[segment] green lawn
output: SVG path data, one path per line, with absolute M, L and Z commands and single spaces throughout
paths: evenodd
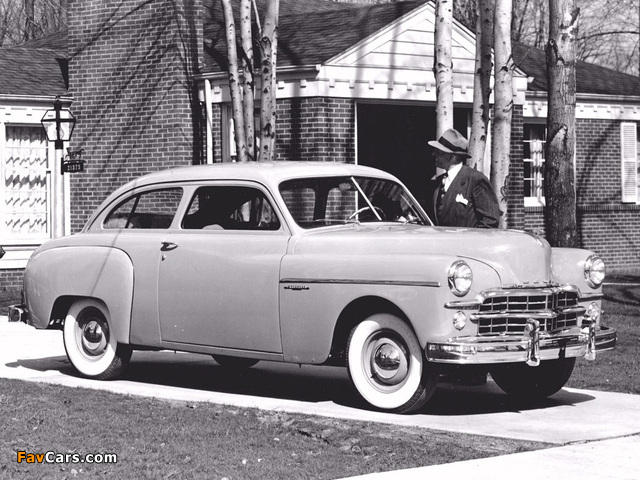
M 580 359 L 569 382 L 568 386 L 580 388 L 640 394 L 640 276 L 615 277 L 609 281 L 615 282 L 619 281 L 632 282 L 627 285 L 606 285 L 604 289 L 605 297 L 603 302 L 604 320 L 605 324 L 614 328 L 618 331 L 618 342 L 615 350 L 599 354 L 595 362 L 590 362 Z
M 163 401 L 119 395 L 98 391 L 0 379 L 0 415 L 3 423 L 0 441 L 0 478 L 123 478 L 289 479 L 332 479 L 368 473 L 450 462 L 544 448 L 544 444 L 390 426 L 205 404 Z M 17 463 L 17 451 L 32 453 L 116 453 L 118 464 L 35 464 Z

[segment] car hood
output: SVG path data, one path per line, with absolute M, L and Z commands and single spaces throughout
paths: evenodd
M 534 234 L 513 230 L 479 229 L 388 224 L 351 224 L 340 226 L 306 231 L 295 238 L 292 244 L 292 254 L 312 254 L 316 253 L 353 255 L 358 254 L 378 254 L 382 255 L 407 254 L 443 255 L 474 259 L 490 266 L 497 272 L 503 285 L 511 285 L 540 284 L 549 282 L 551 274 L 551 248 L 546 240 Z

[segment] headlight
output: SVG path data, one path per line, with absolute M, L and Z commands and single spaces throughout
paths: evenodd
M 584 271 L 585 279 L 588 285 L 592 288 L 598 288 L 602 283 L 605 277 L 606 271 L 605 265 L 602 259 L 597 255 L 592 255 L 587 258 L 584 267 Z
M 448 273 L 448 281 L 451 291 L 457 296 L 465 296 L 469 291 L 473 281 L 473 277 L 472 270 L 466 262 L 460 260 L 453 263 L 450 267 Z

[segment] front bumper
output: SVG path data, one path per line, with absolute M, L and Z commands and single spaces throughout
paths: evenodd
M 424 351 L 428 360 L 437 363 L 462 364 L 488 364 L 525 362 L 533 366 L 538 365 L 539 361 L 575 357 L 584 357 L 588 360 L 594 360 L 596 352 L 610 350 L 615 347 L 617 340 L 617 332 L 611 328 L 597 326 L 593 324 L 583 327 L 576 327 L 557 332 L 545 333 L 536 328 L 536 320 L 531 320 L 524 335 L 488 335 L 453 338 L 444 343 L 428 342 Z

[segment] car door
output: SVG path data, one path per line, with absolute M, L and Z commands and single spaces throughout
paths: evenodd
M 158 297 L 160 328 L 163 342 L 210 346 L 254 351 L 282 353 L 280 332 L 278 299 L 280 262 L 286 251 L 289 234 L 273 207 L 265 191 L 256 185 L 240 184 L 218 184 L 198 187 L 194 193 L 179 229 L 168 232 L 163 244 L 158 277 Z
M 131 315 L 130 340 L 134 344 L 150 346 L 161 346 L 161 341 L 158 320 L 157 282 L 158 266 L 161 257 L 160 246 L 176 216 L 183 196 L 183 188 L 179 186 L 152 186 L 130 192 L 107 213 L 100 227 L 100 238 L 102 243 L 123 251 L 130 257 L 134 271 L 134 280 L 133 303 Z

